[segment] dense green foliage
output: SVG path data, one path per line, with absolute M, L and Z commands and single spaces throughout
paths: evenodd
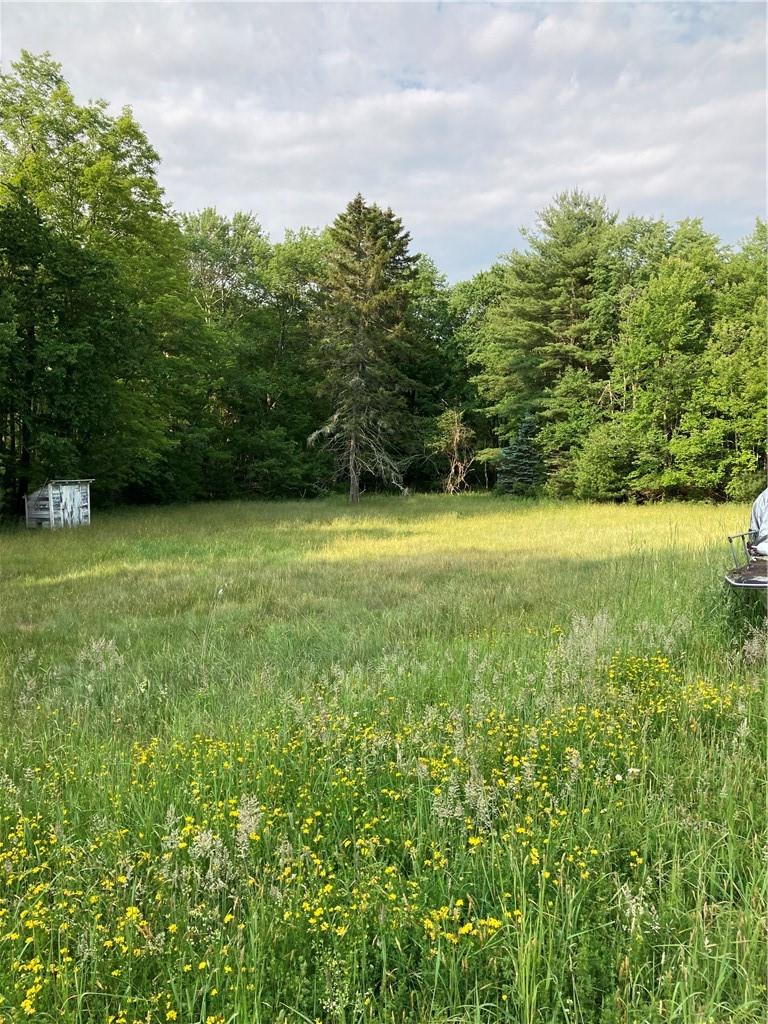
M 391 210 L 382 211 L 375 205 L 368 206 L 359 194 L 331 226 L 323 293 L 318 310 L 319 333 L 318 358 L 321 366 L 322 388 L 331 409 L 327 422 L 312 435 L 312 441 L 320 439 L 333 451 L 340 470 L 349 479 L 349 500 L 359 502 L 361 479 L 365 474 L 400 487 L 402 477 L 397 453 L 409 431 L 408 394 L 417 386 L 404 372 L 409 340 L 406 325 L 408 286 L 413 277 L 414 258 L 408 252 L 410 238 Z
M 501 490 L 609 500 L 646 500 L 664 497 L 743 498 L 758 490 L 765 475 L 766 226 L 762 222 L 736 252 L 724 247 L 695 220 L 676 225 L 632 217 L 622 221 L 602 201 L 575 191 L 557 197 L 525 235 L 526 247 L 451 289 L 428 257 L 410 252 L 410 237 L 397 217 L 357 196 L 325 232 L 303 230 L 272 243 L 249 212 L 226 218 L 213 209 L 177 216 L 166 203 L 157 180 L 158 156 L 128 109 L 114 115 L 103 101 L 79 105 L 53 59 L 26 54 L 0 78 L 0 514 L 15 515 L 25 492 L 50 476 L 93 476 L 97 501 L 154 501 L 237 496 L 307 496 L 344 484 L 353 500 L 365 489 L 489 486 L 499 469 Z M 523 442 L 538 454 L 518 484 L 515 452 Z
M 499 492 L 521 496 L 532 496 L 537 493 L 544 479 L 544 468 L 539 448 L 536 441 L 536 425 L 532 417 L 527 416 L 521 422 L 516 436 L 507 447 L 502 449 L 498 460 L 497 477 L 497 488 Z
M 24 375 L 24 384 L 0 408 L 0 457 L 13 501 L 28 478 L 33 485 L 49 475 L 97 476 L 100 494 L 116 498 L 153 498 L 195 495 L 200 476 L 202 398 L 199 381 L 202 322 L 192 294 L 181 232 L 164 203 L 155 177 L 158 158 L 128 109 L 113 118 L 102 102 L 78 106 L 53 60 L 25 55 L 10 74 L 0 77 L 0 167 L 6 231 L 0 241 L 6 359 Z M 77 260 L 89 273 L 79 286 Z M 30 204 L 40 225 L 34 227 Z
M 68 1024 L 300 1024 L 760 1024 L 766 1007 L 763 634 L 734 634 L 719 590 L 725 532 L 747 514 L 746 506 L 662 503 L 646 507 L 499 501 L 473 495 L 374 497 L 352 509 L 335 497 L 312 502 L 234 502 L 100 514 L 89 530 L 6 534 L 0 576 L 0 1021 L 58 1021 Z
M 515 438 L 523 422 L 536 424 L 535 438 L 546 462 L 545 492 L 589 498 L 645 500 L 665 496 L 746 498 L 762 487 L 765 478 L 766 324 L 767 225 L 760 221 L 739 252 L 727 251 L 695 221 L 683 222 L 674 229 L 663 223 L 632 218 L 620 223 L 598 202 L 578 192 L 561 195 L 539 218 L 539 231 L 528 236 L 529 250 L 511 254 L 500 269 L 500 283 L 490 304 L 474 326 L 473 358 L 480 367 L 476 380 L 502 439 Z

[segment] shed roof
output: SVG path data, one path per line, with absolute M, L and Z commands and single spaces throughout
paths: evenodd
M 67 484 L 88 483 L 93 482 L 95 478 L 56 478 L 54 479 L 48 479 L 43 486 L 46 486 L 50 484 Z

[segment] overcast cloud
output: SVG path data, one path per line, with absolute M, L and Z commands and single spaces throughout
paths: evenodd
M 602 195 L 623 213 L 702 216 L 707 227 L 735 243 L 765 211 L 765 7 L 761 4 L 191 4 L 19 4 L 2 4 L 0 54 L 4 67 L 22 50 L 49 50 L 61 63 L 78 99 L 104 97 L 116 108 L 129 103 L 162 158 L 160 177 L 170 201 L 181 211 L 216 204 L 223 212 L 252 209 L 273 238 L 302 225 L 323 226 L 359 191 L 402 216 L 418 250 L 428 252 L 452 280 L 471 275 L 520 242 L 518 232 L 557 191 L 577 186 Z

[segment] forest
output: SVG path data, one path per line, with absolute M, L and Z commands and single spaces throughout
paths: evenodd
M 488 489 L 520 495 L 641 502 L 670 498 L 747 500 L 765 484 L 765 359 L 767 235 L 762 219 L 738 247 L 726 246 L 695 218 L 678 223 L 616 214 L 604 200 L 575 189 L 553 197 L 516 248 L 470 280 L 450 285 L 429 256 L 412 251 L 409 232 L 396 214 L 356 195 L 327 228 L 287 231 L 280 242 L 269 239 L 252 212 L 175 212 L 158 184 L 159 155 L 128 108 L 114 114 L 106 101 L 79 103 L 53 57 L 26 53 L 0 76 L 0 514 L 14 519 L 28 490 L 50 477 L 94 477 L 94 498 L 101 503 L 151 503 L 237 497 L 308 497 L 344 488 L 354 503 L 364 491 Z

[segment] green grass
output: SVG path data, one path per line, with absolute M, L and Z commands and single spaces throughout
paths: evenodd
M 434 497 L 366 498 L 358 510 L 339 502 L 206 505 L 100 514 L 88 531 L 0 533 L 0 1022 L 315 1022 L 713 1024 L 762 1020 L 766 995 L 761 851 L 764 847 L 763 633 L 749 625 L 755 612 L 723 592 L 724 535 L 743 527 L 746 507 L 667 504 L 641 508 Z

